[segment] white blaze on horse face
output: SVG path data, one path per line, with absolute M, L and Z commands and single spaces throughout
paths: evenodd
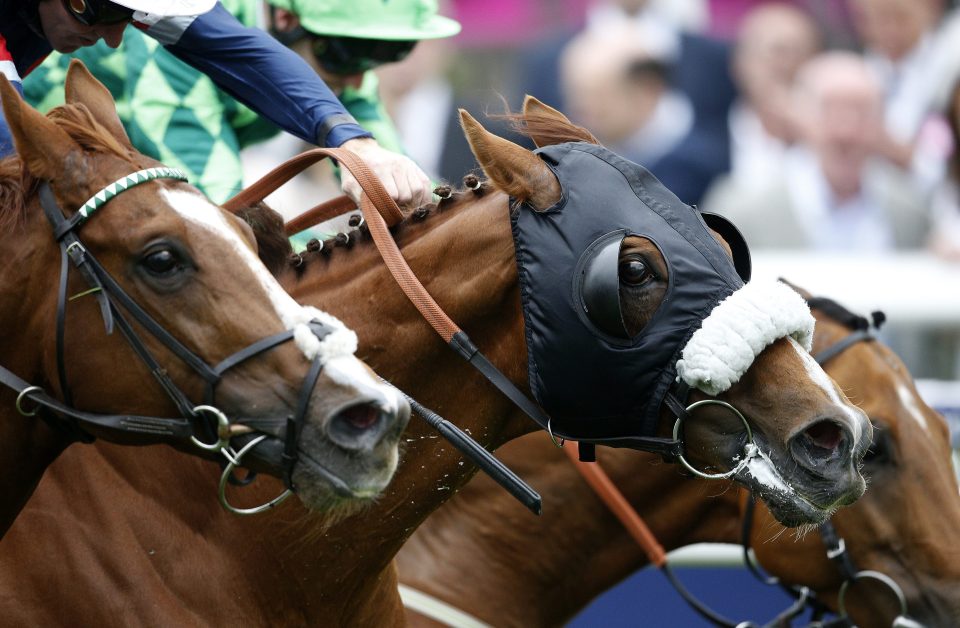
M 854 437 L 854 445 L 860 442 L 863 436 L 864 424 L 864 416 L 852 407 L 849 402 L 842 400 L 839 395 L 836 385 L 811 355 L 797 342 L 792 338 L 786 338 L 798 354 L 810 379 L 822 389 L 833 403 L 840 408 L 850 421 L 850 427 L 856 430 Z
M 325 373 L 334 381 L 342 385 L 355 387 L 361 394 L 365 394 L 384 411 L 393 414 L 399 412 L 400 400 L 400 392 L 394 388 L 380 383 L 371 378 L 361 362 L 351 356 L 334 358 L 325 364 Z M 374 385 L 363 385 L 365 381 L 370 381 Z
M 907 410 L 909 414 L 920 426 L 925 431 L 929 433 L 929 427 L 926 418 L 919 405 L 916 395 L 902 382 L 898 382 L 896 386 L 897 393 L 903 407 Z
M 357 346 L 356 335 L 335 318 L 315 308 L 301 306 L 283 289 L 237 232 L 227 221 L 221 209 L 199 193 L 191 191 L 163 189 L 162 193 L 169 205 L 185 220 L 220 237 L 248 269 L 274 309 L 283 326 L 287 329 L 294 330 L 295 343 L 310 361 L 318 355 L 325 362 L 338 358 L 352 358 Z M 306 324 L 316 318 L 335 330 L 320 342 Z M 358 375 L 362 374 L 362 380 L 367 386 L 381 387 L 358 363 L 358 368 L 352 370 Z

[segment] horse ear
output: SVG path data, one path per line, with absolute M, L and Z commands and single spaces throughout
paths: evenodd
M 812 294 L 782 277 L 779 277 L 778 280 L 786 285 L 795 291 L 803 297 L 807 301 L 811 300 L 814 296 Z
M 574 140 L 582 141 L 599 145 L 600 143 L 589 131 L 573 123 L 561 112 L 530 95 L 526 95 L 523 104 L 524 131 L 534 142 L 537 147 L 542 147 Z M 558 134 L 558 130 L 562 130 L 562 136 Z
M 527 202 L 537 209 L 546 209 L 561 199 L 561 188 L 554 174 L 536 154 L 514 143 L 490 133 L 465 110 L 459 109 L 460 119 L 473 154 L 487 176 L 500 189 L 523 202 Z
M 567 125 L 572 125 L 568 118 L 562 113 L 539 100 L 531 95 L 527 94 L 524 99 L 523 106 L 523 114 L 525 118 L 539 117 L 556 119 Z M 528 129 L 532 139 L 537 147 L 543 147 L 551 144 L 549 138 L 543 137 L 534 130 Z
M 117 114 L 115 102 L 112 96 L 105 86 L 93 76 L 81 61 L 74 59 L 70 62 L 65 81 L 65 101 L 71 104 L 82 103 L 87 107 L 95 119 L 102 125 L 119 141 L 126 146 L 132 146 L 130 141 Z
M 52 179 L 62 176 L 65 164 L 70 154 L 81 149 L 68 134 L 53 122 L 24 102 L 20 95 L 6 78 L 0 79 L 0 99 L 6 121 L 13 137 L 16 149 L 26 169 L 34 176 L 41 179 Z

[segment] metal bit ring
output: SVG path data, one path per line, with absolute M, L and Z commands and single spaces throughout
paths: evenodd
M 678 454 L 677 458 L 686 469 L 697 476 L 706 479 L 728 479 L 732 477 L 742 469 L 750 458 L 756 455 L 757 450 L 753 440 L 752 429 L 742 413 L 729 403 L 715 399 L 705 399 L 689 405 L 686 409 L 687 414 L 699 407 L 709 405 L 718 405 L 731 411 L 739 418 L 745 427 L 747 438 L 744 449 L 744 458 L 732 469 L 723 473 L 706 473 L 695 468 L 686 459 L 683 453 Z M 678 416 L 673 427 L 673 438 L 683 443 L 680 437 L 683 421 L 683 417 Z

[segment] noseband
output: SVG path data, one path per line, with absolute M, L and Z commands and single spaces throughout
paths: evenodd
M 293 487 L 291 476 L 297 458 L 296 449 L 312 391 L 322 370 L 323 362 L 320 356 L 315 357 L 301 388 L 295 415 L 281 419 L 237 418 L 232 423 L 215 404 L 216 387 L 228 370 L 292 339 L 295 331 L 288 330 L 263 338 L 212 366 L 178 340 L 143 309 L 117 282 L 85 247 L 79 237 L 79 230 L 94 213 L 113 198 L 129 188 L 159 179 L 188 180 L 180 170 L 157 167 L 135 172 L 112 183 L 94 195 L 68 219 L 58 205 L 48 181 L 42 182 L 39 189 L 40 202 L 62 251 L 56 318 L 56 361 L 62 401 L 49 396 L 41 387 L 30 384 L 0 365 L 0 382 L 17 392 L 16 409 L 24 416 L 34 416 L 43 408 L 40 417 L 56 430 L 77 441 L 91 442 L 95 439 L 84 427 L 90 427 L 123 435 L 147 435 L 163 442 L 191 441 L 199 450 L 222 453 L 229 463 L 221 482 L 221 500 L 227 508 L 236 511 L 226 503 L 223 491 L 226 479 L 245 453 L 268 435 L 261 435 L 238 453 L 230 447 L 230 437 L 252 431 L 251 424 L 257 425 L 259 430 L 285 440 L 282 462 L 286 492 L 260 509 L 272 507 L 287 497 Z M 182 418 L 90 413 L 75 409 L 67 381 L 64 342 L 67 301 L 88 294 L 97 298 L 107 335 L 117 327 L 177 408 Z M 193 403 L 155 358 L 128 319 L 124 312 L 196 373 L 206 383 L 203 404 Z M 71 263 L 85 279 L 89 289 L 67 299 L 67 274 Z M 335 329 L 315 319 L 309 323 L 310 330 L 321 341 Z M 35 404 L 31 409 L 24 408 L 27 398 Z

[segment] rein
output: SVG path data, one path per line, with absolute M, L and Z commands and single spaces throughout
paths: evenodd
M 893 621 L 892 628 L 916 628 L 923 625 L 908 617 L 905 597 L 899 585 L 885 574 L 856 568 L 846 548 L 845 541 L 837 532 L 831 521 L 827 520 L 818 527 L 828 557 L 844 578 L 838 598 L 840 616 L 826 622 L 819 620 L 828 610 L 807 587 L 794 588 L 782 584 L 777 578 L 763 576 L 750 554 L 750 540 L 755 499 L 751 492 L 748 500 L 743 522 L 741 541 L 746 566 L 762 583 L 780 586 L 796 598 L 796 602 L 768 623 L 767 627 L 789 627 L 792 620 L 809 608 L 812 612 L 812 621 L 806 628 L 853 628 L 854 624 L 846 613 L 844 603 L 845 593 L 850 585 L 859 579 L 872 579 L 883 583 L 893 592 L 900 604 L 901 612 Z M 574 446 L 563 449 L 583 478 L 639 545 L 651 563 L 663 572 L 680 596 L 700 615 L 715 625 L 727 628 L 758 628 L 758 624 L 749 621 L 737 622 L 728 619 L 709 608 L 686 589 L 669 567 L 665 551 L 644 521 L 599 465 L 583 462 Z M 882 312 L 874 312 L 871 321 L 858 316 L 853 323 L 857 328 L 842 339 L 813 356 L 821 366 L 856 343 L 876 340 L 875 332 L 885 319 Z M 808 302 L 812 309 L 833 301 L 821 298 L 809 298 Z
M 237 454 L 228 442 L 233 436 L 254 431 L 245 423 L 271 425 L 270 435 L 285 439 L 285 450 L 294 454 L 283 458 L 286 492 L 262 508 L 270 508 L 289 496 L 293 487 L 290 478 L 296 459 L 295 453 L 300 427 L 304 423 L 309 397 L 324 365 L 319 357 L 315 358 L 302 388 L 295 416 L 271 421 L 239 418 L 233 423 L 214 404 L 216 387 L 228 370 L 293 338 L 294 330 L 287 330 L 262 339 L 234 353 L 216 365 L 210 365 L 174 337 L 132 298 L 84 246 L 79 237 L 79 230 L 93 214 L 114 197 L 131 188 L 157 179 L 188 180 L 180 170 L 158 167 L 138 171 L 117 180 L 95 194 L 68 219 L 55 199 L 49 181 L 42 182 L 39 191 L 40 203 L 62 251 L 56 317 L 56 352 L 58 379 L 63 401 L 52 398 L 40 386 L 32 385 L 0 365 L 0 382 L 18 393 L 15 409 L 24 416 L 35 416 L 42 409 L 40 417 L 54 429 L 74 440 L 91 443 L 95 438 L 84 428 L 94 428 L 120 434 L 146 434 L 166 442 L 188 440 L 201 450 L 221 453 L 235 466 L 250 447 Z M 130 346 L 144 363 L 177 408 L 182 418 L 91 413 L 72 408 L 72 398 L 67 380 L 64 346 L 66 311 L 67 293 L 68 275 L 71 263 L 90 287 L 76 296 L 91 294 L 97 299 L 107 335 L 118 327 Z M 124 312 L 202 378 L 206 385 L 203 403 L 195 405 L 175 383 L 143 342 Z M 334 330 L 318 321 L 309 322 L 310 331 L 321 341 Z M 226 508 L 239 512 L 228 505 L 222 487 L 219 498 Z M 201 424 L 201 440 L 194 426 L 195 420 Z M 28 399 L 35 405 L 28 410 L 23 403 Z

